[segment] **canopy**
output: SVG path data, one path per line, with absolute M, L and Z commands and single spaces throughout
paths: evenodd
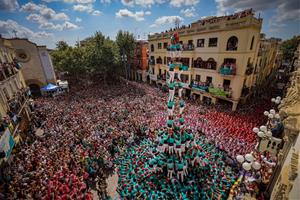
M 41 88 L 41 90 L 45 92 L 50 91 L 56 90 L 59 86 L 49 83 L 49 84 Z

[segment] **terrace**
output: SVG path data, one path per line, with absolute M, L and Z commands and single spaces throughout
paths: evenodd
M 254 26 L 261 27 L 262 23 L 262 19 L 254 17 L 254 13 L 252 9 L 248 9 L 231 15 L 218 17 L 209 17 L 202 20 L 199 20 L 187 26 L 183 26 L 179 28 L 171 29 L 164 32 L 158 33 L 153 34 L 148 36 L 149 40 L 164 39 L 168 38 L 176 32 L 178 32 L 180 36 L 182 36 L 201 33 L 214 31 L 217 30 L 224 30 L 228 29 L 231 30 L 235 28 L 238 28 L 250 26 Z M 233 45 L 232 47 L 228 47 L 233 49 L 235 48 Z

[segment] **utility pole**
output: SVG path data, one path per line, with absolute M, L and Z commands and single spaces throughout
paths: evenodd
M 177 28 L 178 29 L 180 24 L 180 20 L 177 16 L 174 22 L 175 24 L 175 28 Z
M 17 37 L 17 31 L 15 30 L 11 31 L 14 33 L 15 37 L 16 39 Z

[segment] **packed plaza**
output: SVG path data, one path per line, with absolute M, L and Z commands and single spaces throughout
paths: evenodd
M 298 177 L 299 137 L 299 116 L 300 38 L 292 61 L 285 63 L 279 50 L 280 41 L 276 38 L 268 39 L 261 33 L 262 19 L 254 17 L 253 9 L 250 9 L 226 16 L 202 19 L 187 26 L 172 28 L 167 31 L 149 35 L 149 42 L 140 40 L 136 41 L 133 59 L 128 61 L 124 50 L 120 56 L 121 64 L 116 66 L 125 68 L 124 73 L 120 75 L 113 69 L 104 69 L 113 74 L 96 74 L 95 67 L 88 72 L 55 71 L 51 59 L 61 61 L 69 50 L 79 54 L 76 50 L 90 53 L 84 48 L 93 48 L 102 42 L 112 44 L 111 40 L 98 33 L 94 36 L 78 43 L 78 47 L 69 47 L 62 42 L 58 44 L 64 47 L 55 49 L 50 56 L 46 46 L 39 46 L 26 39 L 7 39 L 0 37 L 0 90 L 0 112 L 1 120 L 0 143 L 0 199 L 87 200 L 97 199 L 152 200 L 248 200 L 287 199 L 291 190 L 294 196 L 297 186 Z M 225 35 L 209 37 L 214 31 L 225 31 Z M 246 31 L 250 32 L 245 40 L 244 36 Z M 210 47 L 216 48 L 205 54 Z M 91 71 L 97 75 L 89 77 Z M 74 64 L 81 61 L 74 58 Z M 238 37 L 232 35 L 236 30 Z M 113 182 L 111 177 L 118 177 Z M 113 188 L 114 192 L 107 192 Z

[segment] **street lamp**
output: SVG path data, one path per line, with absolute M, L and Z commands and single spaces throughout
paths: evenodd
M 127 64 L 127 54 L 126 56 L 124 49 L 123 52 L 121 56 L 121 59 L 123 63 L 125 70 L 125 74 L 127 81 L 128 79 Z

